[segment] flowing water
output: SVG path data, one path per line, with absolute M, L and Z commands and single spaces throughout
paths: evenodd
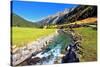
M 34 58 L 38 57 L 39 58 L 41 59 L 37 62 L 35 63 L 38 64 L 50 64 L 61 63 L 61 56 L 60 58 L 61 52 L 64 48 L 63 48 L 66 44 L 68 40 L 65 39 L 67 38 L 63 35 L 58 35 L 60 36 L 55 37 L 54 41 L 48 45 L 46 49 L 43 51 L 34 56 L 30 57 L 34 60 Z
M 48 51 L 43 53 L 43 52 L 40 53 L 35 56 L 41 58 L 41 62 L 37 63 L 37 64 L 41 63 L 39 64 L 54 64 L 54 63 L 57 59 L 59 56 L 61 52 L 61 47 L 62 46 L 58 45 L 56 46 L 52 49 Z

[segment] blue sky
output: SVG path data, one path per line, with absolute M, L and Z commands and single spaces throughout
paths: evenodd
M 30 1 L 32 2 L 28 1 L 15 1 L 13 0 L 12 7 L 12 12 L 20 16 L 29 21 L 35 22 L 41 20 L 43 18 L 48 17 L 46 16 L 52 15 L 60 11 L 62 11 L 66 8 L 71 8 L 78 5 L 73 4 L 66 4 L 52 3 L 38 2 L 34 2 Z

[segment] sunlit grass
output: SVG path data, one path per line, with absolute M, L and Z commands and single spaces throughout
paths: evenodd
M 16 27 L 12 27 L 12 44 L 17 46 L 18 47 L 23 46 L 31 42 L 36 40 L 37 39 L 41 37 L 48 36 L 50 34 L 54 33 L 55 31 L 55 29 L 46 29 L 32 28 L 26 28 Z
M 81 34 L 82 36 L 82 45 L 84 49 L 83 50 L 84 54 L 83 52 L 83 57 L 82 57 L 81 61 L 96 61 L 97 59 L 97 31 L 92 29 L 93 28 L 87 27 L 86 28 L 84 27 L 80 28 L 76 28 L 75 30 Z

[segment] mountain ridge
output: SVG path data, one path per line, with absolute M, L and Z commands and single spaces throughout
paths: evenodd
M 79 5 L 79 6 L 68 9 L 65 8 L 65 10 L 61 12 L 59 12 L 53 15 L 51 15 L 48 17 L 38 22 L 43 25 L 54 24 L 60 24 L 67 23 L 71 22 L 71 23 L 76 21 L 79 20 L 85 19 L 91 17 L 97 17 L 97 6 L 83 5 Z
M 11 19 L 12 23 L 11 21 L 11 26 L 18 27 L 38 27 L 38 25 L 37 24 L 26 20 L 18 15 L 14 13 L 12 13 L 11 15 L 12 21 Z

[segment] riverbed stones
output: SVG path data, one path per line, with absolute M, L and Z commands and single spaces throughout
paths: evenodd
M 81 42 L 82 39 L 80 34 L 75 31 L 71 28 L 71 30 L 68 30 L 68 33 L 71 34 L 72 39 L 72 43 L 68 45 L 65 49 L 66 51 L 65 56 L 63 56 L 62 61 L 62 63 L 68 63 L 75 62 L 79 62 L 80 60 L 79 61 L 80 57 L 79 55 L 81 55 L 77 52 L 80 52 L 80 48 Z
M 13 55 L 13 62 L 19 60 L 21 56 L 21 54 L 17 54 Z
M 12 49 L 12 52 L 13 54 L 18 53 L 19 49 L 20 48 L 14 48 L 16 49 Z
M 34 58 L 33 58 L 29 60 L 29 64 L 35 64 L 40 61 L 41 61 L 41 58 L 37 57 L 36 57 Z
M 46 37 L 43 37 L 34 42 L 27 44 L 26 46 L 15 49 L 16 47 L 17 46 L 13 46 L 13 51 L 12 49 L 13 53 L 12 52 L 13 61 L 12 62 L 14 66 L 19 64 L 32 55 L 32 53 L 39 52 L 46 48 L 47 45 L 52 41 L 55 36 L 58 36 L 56 35 L 57 33 L 55 35 L 55 33 L 51 35 Z M 51 41 L 50 42 L 50 40 L 51 40 Z M 44 46 L 45 46 L 45 47 L 44 48 Z M 36 60 L 37 60 L 37 59 L 36 58 Z
M 22 55 L 27 55 L 31 52 L 28 50 L 23 50 L 22 53 Z

